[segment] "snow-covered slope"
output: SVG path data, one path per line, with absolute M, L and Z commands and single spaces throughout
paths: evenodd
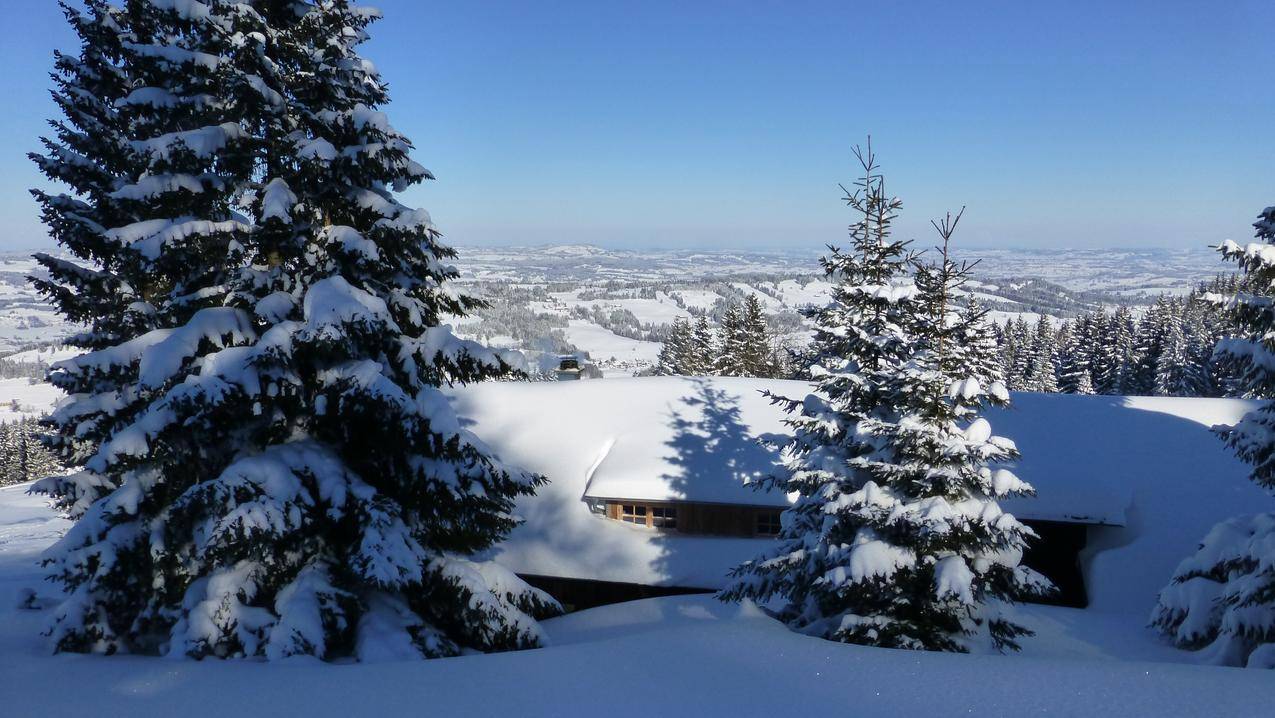
M 726 606 L 705 595 L 657 599 L 592 609 L 545 623 L 552 645 L 544 650 L 432 661 L 362 665 L 323 665 L 306 659 L 270 664 L 121 657 L 50 656 L 40 632 L 48 612 L 17 608 L 28 588 L 49 594 L 35 560 L 67 525 L 18 485 L 0 491 L 0 716 L 253 715 L 272 707 L 309 715 L 399 715 L 427 711 L 434 715 L 650 715 L 651 697 L 677 715 L 1059 715 L 1186 716 L 1263 715 L 1275 701 L 1275 684 L 1266 672 L 1184 665 L 1194 657 L 1166 645 L 1144 626 L 1157 589 L 1209 525 L 1220 518 L 1270 504 L 1206 426 L 1233 420 L 1250 405 L 1239 401 L 1015 395 L 1015 408 L 991 415 L 997 431 L 1016 439 L 1026 455 L 1017 472 L 1041 489 L 1040 506 L 1105 485 L 1115 488 L 1102 505 L 1120 505 L 1126 525 L 1103 528 L 1089 564 L 1095 604 L 1086 610 L 1020 605 L 1021 620 L 1036 631 L 1019 656 L 956 656 L 846 646 L 793 634 L 750 607 Z M 724 568 L 757 549 L 755 540 L 674 537 L 598 519 L 580 500 L 592 477 L 637 480 L 648 470 L 657 475 L 655 485 L 678 489 L 675 471 L 727 466 L 732 477 L 766 459 L 749 452 L 751 434 L 778 429 L 780 417 L 756 390 L 803 391 L 800 383 L 655 378 L 538 384 L 490 384 L 454 390 L 454 400 L 478 433 L 502 455 L 547 473 L 554 482 L 519 507 L 527 522 L 499 552 L 514 568 L 556 567 L 583 575 L 680 583 L 719 579 Z M 664 447 L 656 452 L 622 454 L 625 437 L 633 447 L 654 440 Z M 703 419 L 705 399 L 719 405 Z
M 39 416 L 48 412 L 56 402 L 65 395 L 60 390 L 48 383 L 34 383 L 25 378 L 0 379 L 0 421 L 10 421 L 29 416 Z
M 705 595 L 655 599 L 592 609 L 544 623 L 551 645 L 541 650 L 434 660 L 336 666 L 302 658 L 273 663 L 210 660 L 199 662 L 142 657 L 51 656 L 40 633 L 47 612 L 16 608 L 24 588 L 40 585 L 35 558 L 66 525 L 18 486 L 0 488 L 0 715 L 81 718 L 88 716 L 181 716 L 192 718 L 272 714 L 318 716 L 391 716 L 425 714 L 440 716 L 650 716 L 654 702 L 664 714 L 707 716 L 847 715 L 862 716 L 1032 715 L 1071 716 L 1259 716 L 1275 701 L 1275 684 L 1264 671 L 1112 660 L 1111 651 L 1077 639 L 1075 618 L 1085 612 L 1050 608 L 1034 615 L 1032 623 L 1040 633 L 1019 656 L 970 656 L 921 653 L 843 645 L 795 634 L 753 608 L 724 605 Z M 642 700 L 618 700 L 616 696 L 647 696 Z M 1108 643 L 1127 638 L 1118 632 Z
M 11 354 L 3 357 L 6 361 L 14 363 L 41 364 L 49 364 L 83 354 L 83 350 L 78 348 L 59 345 L 50 345 Z

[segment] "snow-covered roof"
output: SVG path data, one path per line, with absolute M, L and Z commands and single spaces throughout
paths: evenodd
M 586 474 L 581 498 L 668 501 L 786 507 L 791 499 L 780 491 L 760 489 L 758 479 L 782 472 L 778 448 L 785 436 L 784 413 L 765 396 L 766 391 L 801 398 L 809 389 L 801 383 L 734 379 L 646 378 L 594 387 L 592 393 L 558 417 L 555 396 L 532 402 L 535 410 L 555 417 L 553 422 L 572 444 L 578 443 L 585 425 L 606 435 L 596 446 L 596 455 Z M 1050 462 L 1023 479 L 1036 486 L 1039 496 L 1005 502 L 1019 518 L 1116 525 L 1125 525 L 1131 487 L 1119 478 L 1072 461 Z M 1084 447 L 1069 447 L 1082 454 Z M 999 423 L 992 425 L 1001 434 Z
M 595 463 L 587 474 L 583 494 L 587 498 L 702 502 L 707 503 L 776 506 L 788 506 L 788 498 L 780 492 L 758 490 L 757 481 L 780 470 L 779 452 L 758 439 L 780 436 L 782 414 L 757 390 L 734 383 L 723 385 L 719 380 L 663 381 L 648 384 L 654 391 L 639 404 L 630 399 L 616 406 L 617 412 L 625 415 L 623 428 L 601 446 Z
M 765 390 L 799 398 L 809 390 L 804 383 L 758 379 L 651 377 L 584 382 L 490 383 L 451 390 L 459 412 L 500 457 L 546 475 L 551 482 L 518 504 L 524 522 L 497 550 L 498 558 L 519 573 L 674 586 L 719 587 L 731 567 L 756 555 L 765 539 L 698 536 L 656 531 L 607 520 L 591 512 L 586 497 L 783 505 L 785 496 L 752 491 L 743 481 L 772 471 L 778 456 L 755 439 L 784 432 L 783 413 L 761 393 Z M 1012 470 L 1035 487 L 1038 496 L 1005 502 L 1005 507 L 1020 518 L 1081 521 L 1112 526 L 1091 537 L 1091 550 L 1112 549 L 1090 562 L 1091 571 L 1110 570 L 1113 576 L 1143 574 L 1142 601 L 1165 583 L 1174 566 L 1216 521 L 1269 500 L 1246 477 L 1247 470 L 1208 429 L 1210 425 L 1233 422 L 1254 404 L 1240 400 L 1098 397 L 1015 393 L 1012 408 L 987 413 L 995 433 L 1015 440 L 1024 455 Z M 1123 547 L 1136 537 L 1137 550 Z

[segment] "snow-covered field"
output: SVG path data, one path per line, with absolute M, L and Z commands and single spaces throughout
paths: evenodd
M 571 319 L 565 333 L 568 340 L 577 346 L 585 349 L 595 361 L 628 362 L 638 366 L 653 364 L 658 356 L 661 347 L 661 343 L 636 340 L 620 336 L 598 325 L 580 319 Z
M 48 412 L 56 401 L 63 396 L 61 391 L 47 383 L 33 383 L 27 378 L 0 379 L 0 421 L 10 421 L 30 416 L 39 416 Z
M 18 607 L 26 588 L 50 596 L 34 561 L 67 525 L 21 486 L 0 489 L 0 716 L 255 715 L 267 710 L 313 715 L 650 715 L 822 715 L 889 716 L 989 715 L 1260 716 L 1275 702 L 1275 683 L 1265 671 L 1194 666 L 1194 655 L 1172 648 L 1145 626 L 1156 589 L 1214 521 L 1270 502 L 1206 427 L 1238 417 L 1251 403 L 1228 400 L 1019 395 L 1013 408 L 990 416 L 997 430 L 1015 439 L 1025 454 L 1016 471 L 1040 490 L 1038 511 L 1079 504 L 1111 508 L 1113 526 L 1102 528 L 1084 556 L 1093 604 L 1085 610 L 1031 605 L 1018 606 L 1019 619 L 1036 631 L 1019 656 L 941 655 L 847 646 L 793 634 L 755 608 L 724 605 L 705 595 L 656 599 L 591 609 L 546 622 L 551 645 L 541 650 L 420 662 L 338 665 L 299 660 L 273 664 L 122 657 L 52 656 L 39 634 L 47 613 Z M 717 464 L 712 451 L 730 451 L 737 467 L 752 465 L 741 451 L 752 433 L 778 428 L 758 388 L 800 392 L 800 383 L 733 379 L 711 381 L 726 422 L 704 424 L 703 382 L 670 378 L 539 384 L 488 384 L 455 391 L 457 405 L 498 453 L 549 474 L 553 483 L 519 506 L 527 521 L 500 552 L 502 560 L 522 571 L 570 559 L 591 563 L 596 573 L 645 570 L 644 580 L 685 584 L 695 574 L 711 577 L 756 548 L 756 539 L 669 538 L 592 515 L 580 499 L 592 479 L 618 480 L 644 472 L 705 471 Z M 698 453 L 689 439 L 714 427 L 723 434 Z M 1014 509 L 1026 515 L 1034 509 L 1025 501 Z M 698 555 L 704 566 L 680 566 Z
M 84 351 L 77 348 L 58 345 L 48 345 L 4 356 L 5 360 L 13 363 L 36 364 L 48 364 L 77 356 Z

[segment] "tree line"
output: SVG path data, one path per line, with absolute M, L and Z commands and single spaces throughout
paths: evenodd
M 0 486 L 10 485 L 43 478 L 61 472 L 63 467 L 60 461 L 41 441 L 43 430 L 35 417 L 25 417 L 11 422 L 0 422 Z
M 692 321 L 683 317 L 675 320 L 661 350 L 653 375 L 715 376 L 741 376 L 775 378 L 787 377 L 793 373 L 790 354 L 782 340 L 769 326 L 762 304 L 756 294 L 751 294 L 740 303 L 730 303 L 724 310 L 720 324 L 713 326 L 704 314 Z
M 1163 295 L 1139 318 L 1125 305 L 1110 311 L 1098 308 L 1056 325 L 1043 315 L 1031 324 L 1021 316 L 995 328 L 1005 382 L 1011 390 L 1083 394 L 1209 397 L 1243 395 L 1242 387 L 1235 377 L 1235 362 L 1213 351 L 1219 339 L 1233 331 L 1232 322 L 1211 298 L 1236 292 L 1240 279 L 1225 275 L 1180 297 Z

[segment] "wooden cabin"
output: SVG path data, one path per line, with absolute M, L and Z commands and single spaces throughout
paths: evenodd
M 744 379 L 651 378 L 600 382 L 570 382 L 570 386 L 500 385 L 502 400 L 460 405 L 462 413 L 481 416 L 476 429 L 507 460 L 550 477 L 550 482 L 519 503 L 517 511 L 523 522 L 491 556 L 574 609 L 633 599 L 689 592 L 713 592 L 727 585 L 730 569 L 763 553 L 779 531 L 790 497 L 778 492 L 754 490 L 758 479 L 782 471 L 778 449 L 758 439 L 785 435 L 784 415 L 758 389 L 767 388 L 789 396 L 804 388 L 798 383 Z M 1082 451 L 1068 462 L 1054 461 L 1044 470 L 1027 467 L 1021 474 L 1035 485 L 1038 496 L 1002 501 L 1000 505 L 1041 535 L 1026 551 L 1023 562 L 1051 578 L 1062 591 L 1052 602 L 1081 608 L 1089 602 L 1084 572 L 1092 565 L 1089 554 L 1126 541 L 1125 512 L 1132 502 L 1128 481 L 1092 469 L 1098 458 Z M 463 396 L 481 398 L 489 389 L 480 385 Z
M 591 510 L 607 519 L 642 528 L 687 535 L 765 539 L 775 539 L 780 533 L 783 507 L 771 505 L 732 504 L 685 501 L 654 501 L 612 498 L 591 501 Z M 1088 602 L 1079 556 L 1087 544 L 1088 526 L 1097 524 L 1084 521 L 1045 520 L 1022 518 L 1022 522 L 1033 529 L 1040 538 L 1030 544 L 1022 562 L 1049 578 L 1060 589 L 1054 597 L 1040 600 L 1045 603 L 1084 608 Z

